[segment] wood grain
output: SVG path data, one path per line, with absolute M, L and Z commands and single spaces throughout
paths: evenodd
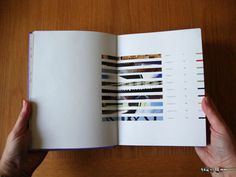
M 199 27 L 202 29 L 205 64 L 205 76 L 207 93 L 211 96 L 226 122 L 233 130 L 236 135 L 236 113 L 235 109 L 236 101 L 236 25 L 236 0 L 230 0 L 154 0 L 35 0 L 0 0 L 0 45 L 1 49 L 0 54 L 0 153 L 2 152 L 7 136 L 15 121 L 21 106 L 21 100 L 27 97 L 27 81 L 28 35 L 30 31 L 39 30 L 91 30 L 118 34 L 133 33 L 179 29 Z M 46 176 L 88 177 L 125 176 L 129 177 L 133 176 L 140 177 L 147 176 L 151 177 L 164 176 L 169 177 L 210 176 L 201 174 L 200 169 L 203 165 L 195 153 L 193 148 L 165 147 L 117 147 L 108 149 L 50 152 L 45 160 L 35 172 L 34 177 Z

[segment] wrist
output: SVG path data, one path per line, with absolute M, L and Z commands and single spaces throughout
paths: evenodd
M 235 177 L 236 172 L 234 171 L 232 172 L 224 172 L 212 174 L 212 177 Z
M 8 177 L 9 175 L 4 168 L 4 165 L 1 159 L 0 162 L 0 176 L 3 177 Z
M 217 169 L 216 167 L 217 171 L 214 172 L 210 175 L 213 177 L 235 177 L 236 175 L 236 162 L 234 163 L 233 163 L 226 167 L 220 167 Z M 218 171 L 219 170 L 221 171 Z
M 223 172 L 224 176 L 225 177 L 235 177 L 236 175 L 236 157 L 231 161 L 232 162 L 228 164 L 226 168 L 231 168 L 235 169 L 232 171 L 227 171 Z
M 6 176 L 6 175 L 3 169 L 2 165 L 2 161 L 0 159 L 0 176 Z
M 4 174 L 2 167 L 2 161 L 0 159 L 0 176 L 3 176 Z
M 32 175 L 32 174 L 23 170 L 20 171 L 15 169 L 8 168 L 8 167 L 1 158 L 0 160 L 0 177 L 31 177 Z

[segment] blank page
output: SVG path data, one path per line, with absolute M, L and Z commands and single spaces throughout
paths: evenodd
M 116 55 L 116 36 L 108 34 L 95 32 L 71 31 L 35 31 L 30 36 L 30 51 L 29 74 L 29 98 L 33 103 L 33 114 L 31 122 L 32 138 L 32 149 L 64 149 L 87 148 L 117 145 L 117 122 L 103 122 L 101 114 L 101 55 L 105 53 Z

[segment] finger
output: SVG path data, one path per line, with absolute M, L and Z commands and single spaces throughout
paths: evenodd
M 30 103 L 24 100 L 23 99 L 23 103 L 22 108 L 17 120 L 13 129 L 13 130 L 15 133 L 19 133 L 25 131 L 27 129 L 28 125 L 29 118 L 30 116 L 30 112 L 31 108 L 30 107 Z
M 212 101 L 208 98 L 210 97 L 204 97 L 202 101 L 202 108 L 207 117 L 208 120 L 210 124 L 213 129 L 220 132 L 224 130 L 225 128 L 225 124 L 221 117 Z

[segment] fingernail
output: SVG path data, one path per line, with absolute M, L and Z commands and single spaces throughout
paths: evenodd
M 208 106 L 210 104 L 210 100 L 208 96 L 206 96 L 205 98 L 205 102 Z
M 24 99 L 22 102 L 23 109 L 25 110 L 26 108 L 26 101 Z
M 208 97 L 206 95 L 204 99 L 205 103 L 208 103 Z

